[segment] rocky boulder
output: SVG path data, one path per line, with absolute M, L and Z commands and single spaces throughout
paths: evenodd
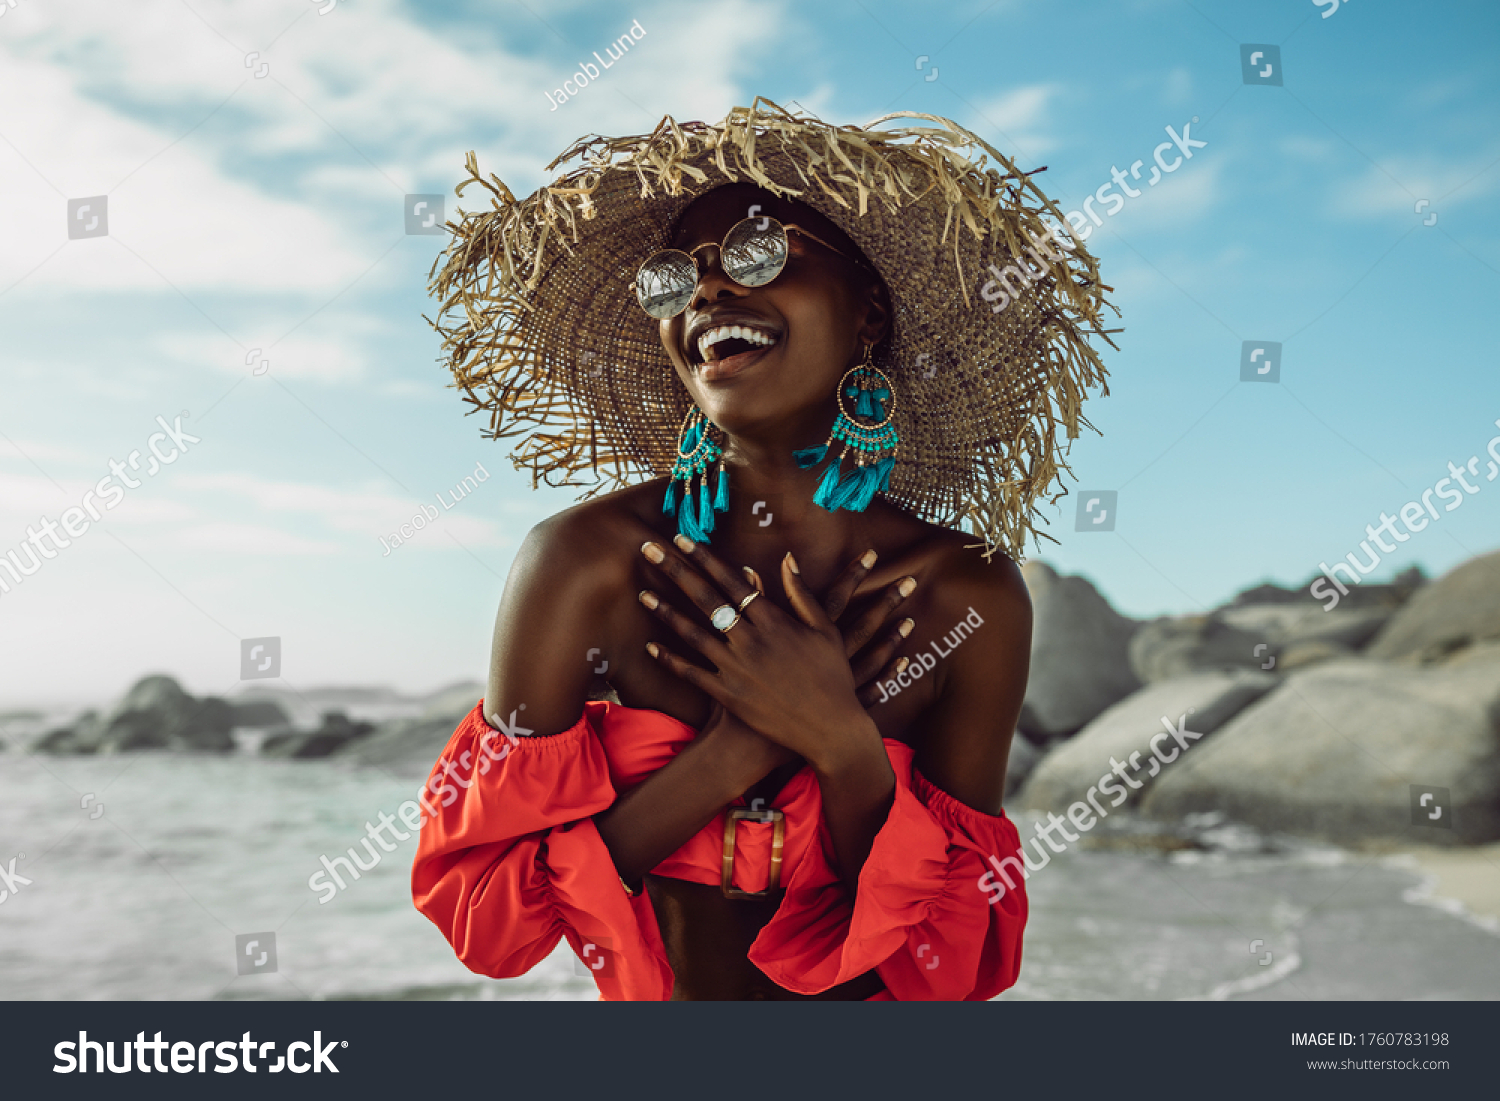
M 1304 601 L 1294 605 L 1228 606 L 1215 611 L 1212 616 L 1232 627 L 1254 635 L 1282 650 L 1299 643 L 1326 642 L 1351 650 L 1358 650 L 1369 642 L 1396 611 L 1395 606 L 1353 607 L 1341 605 L 1326 612 L 1318 602 Z
M 375 729 L 372 723 L 351 721 L 343 711 L 332 710 L 324 713 L 319 728 L 309 731 L 288 730 L 272 733 L 261 743 L 261 754 L 265 756 L 298 759 L 312 759 L 330 756 L 351 743 L 368 737 Z
M 1439 665 L 1422 666 L 1358 659 L 1338 660 L 1289 675 L 1278 690 L 1240 713 L 1206 743 L 1160 779 L 1144 796 L 1142 811 L 1163 819 L 1216 810 L 1262 829 L 1310 834 L 1350 844 L 1377 838 L 1438 844 L 1471 843 L 1500 838 L 1500 643 L 1480 643 Z M 1415 824 L 1413 787 L 1447 789 L 1450 829 Z
M 33 747 L 39 752 L 58 754 L 94 754 L 153 749 L 194 752 L 228 753 L 233 750 L 231 705 L 218 697 L 193 698 L 170 676 L 154 675 L 139 680 L 105 717 L 89 711 L 71 725 L 48 732 Z
M 1145 683 L 1155 683 L 1195 672 L 1266 668 L 1278 655 L 1279 646 L 1269 640 L 1264 632 L 1241 629 L 1212 614 L 1156 618 L 1144 624 L 1131 640 L 1129 658 L 1134 673 Z
M 1469 560 L 1422 589 L 1391 619 L 1369 648 L 1368 656 L 1384 659 L 1408 658 L 1419 661 L 1437 660 L 1448 654 L 1483 641 L 1500 640 L 1500 551 Z
M 285 726 L 290 723 L 290 718 L 286 712 L 279 704 L 271 700 L 260 699 L 245 701 L 236 701 L 232 703 L 232 721 L 235 728 L 273 728 Z
M 1275 667 L 1278 672 L 1285 673 L 1342 657 L 1354 657 L 1354 652 L 1348 646 L 1325 640 L 1313 640 L 1294 643 L 1286 647 L 1279 656 Z
M 1089 788 L 1098 786 L 1101 778 L 1121 766 L 1110 786 L 1126 792 L 1119 805 L 1136 806 L 1153 782 L 1202 750 L 1195 735 L 1212 735 L 1238 713 L 1272 689 L 1280 679 L 1263 671 L 1196 672 L 1147 686 L 1104 712 L 1073 738 L 1053 750 L 1036 765 L 1021 790 L 1015 805 L 1057 811 L 1085 798 Z M 1153 747 L 1164 763 L 1153 761 Z
M 1279 671 L 1308 665 L 1359 651 L 1374 637 L 1398 610 L 1394 603 L 1372 602 L 1360 607 L 1342 602 L 1330 611 L 1304 594 L 1298 602 L 1249 601 L 1223 606 L 1206 615 L 1162 617 L 1144 624 L 1132 641 L 1130 653 L 1133 669 L 1148 684 L 1197 671 L 1238 669 Z
M 465 682 L 429 696 L 421 715 L 385 722 L 368 738 L 344 748 L 340 753 L 362 763 L 380 767 L 397 774 L 410 776 L 419 780 L 429 772 L 462 720 L 484 695 L 484 685 Z
M 1019 725 L 1034 743 L 1069 737 L 1112 704 L 1136 690 L 1141 684 L 1131 667 L 1128 654 L 1130 641 L 1139 623 L 1117 613 L 1091 583 L 1079 576 L 1060 576 L 1047 564 L 1033 559 L 1022 567 L 1033 608 L 1030 676 Z
M 1012 797 L 1023 785 L 1044 755 L 1044 751 L 1033 743 L 1018 730 L 1012 736 L 1003 798 L 1008 805 Z

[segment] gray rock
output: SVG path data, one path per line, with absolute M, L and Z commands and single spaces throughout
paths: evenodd
M 1030 676 L 1019 725 L 1036 743 L 1070 736 L 1111 705 L 1141 686 L 1129 663 L 1128 647 L 1139 623 L 1118 614 L 1088 581 L 1078 576 L 1060 576 L 1044 562 L 1031 560 L 1022 567 L 1033 608 Z
M 290 719 L 287 713 L 277 702 L 267 699 L 257 699 L 242 702 L 238 701 L 232 703 L 232 715 L 233 725 L 237 728 L 272 728 L 287 725 Z
M 1004 793 L 1004 799 L 1008 804 L 1012 797 L 1023 785 L 1039 761 L 1043 759 L 1045 751 L 1034 744 L 1018 730 L 1012 737 Z
M 1340 576 L 1348 591 L 1340 597 L 1337 608 L 1398 608 L 1405 604 L 1414 594 L 1428 584 L 1428 579 L 1420 566 L 1412 566 L 1398 574 L 1390 583 L 1369 583 L 1349 584 L 1341 571 Z M 1308 590 L 1324 575 L 1320 572 L 1314 574 L 1302 591 L 1310 596 Z
M 1339 607 L 1356 608 L 1378 607 L 1395 608 L 1405 602 L 1413 592 L 1426 583 L 1427 579 L 1420 566 L 1412 566 L 1399 574 L 1388 584 L 1363 584 L 1352 588 L 1349 596 L 1341 599 Z M 1294 588 L 1287 588 L 1271 583 L 1263 583 L 1238 593 L 1226 607 L 1258 606 L 1283 604 L 1300 605 L 1319 599 L 1311 596 L 1309 589 L 1323 574 L 1318 572 L 1302 585 Z
M 1262 829 L 1310 834 L 1346 843 L 1379 838 L 1440 844 L 1471 843 L 1500 837 L 1500 642 L 1473 646 L 1444 664 L 1423 667 L 1362 659 L 1339 660 L 1288 675 L 1280 689 L 1241 713 L 1152 787 L 1142 803 L 1143 812 L 1163 819 L 1216 810 Z M 1411 785 L 1449 788 L 1451 830 L 1412 825 Z
M 1263 583 L 1237 593 L 1232 602 L 1232 606 L 1262 606 L 1284 604 L 1296 604 L 1305 600 L 1305 589 L 1290 589 L 1271 583 Z
M 330 756 L 351 743 L 368 737 L 375 729 L 372 723 L 351 721 L 342 711 L 329 711 L 324 714 L 320 727 L 311 731 L 289 731 L 274 733 L 266 738 L 260 747 L 262 756 L 298 759 L 312 759 Z
M 155 674 L 138 681 L 104 718 L 90 711 L 69 726 L 51 731 L 40 739 L 35 747 L 38 752 L 81 755 L 153 749 L 193 752 L 227 753 L 233 751 L 231 705 L 215 696 L 196 699 L 184 691 L 174 678 Z
M 421 715 L 382 723 L 370 737 L 343 748 L 338 755 L 350 757 L 363 764 L 381 768 L 398 775 L 420 779 L 426 776 L 462 720 L 484 695 L 484 687 L 477 684 L 462 684 L 433 695 Z
M 1129 660 L 1137 677 L 1149 684 L 1201 671 L 1261 668 L 1278 654 L 1279 646 L 1263 632 L 1240 629 L 1214 615 L 1193 615 L 1174 617 L 1161 617 L 1143 624 L 1129 643 Z
M 1282 651 L 1275 669 L 1282 674 L 1339 658 L 1353 657 L 1354 653 L 1349 647 L 1335 642 L 1324 640 L 1312 640 L 1292 644 Z
M 99 735 L 102 730 L 102 721 L 97 711 L 88 709 L 70 725 L 53 729 L 44 733 L 32 746 L 34 752 L 56 755 L 88 755 L 97 752 L 99 747 Z
M 1187 716 L 1186 731 L 1210 736 L 1236 714 L 1276 686 L 1278 677 L 1260 671 L 1198 672 L 1150 685 L 1111 707 L 1071 739 L 1043 757 L 1022 788 L 1017 806 L 1057 810 L 1084 798 L 1087 790 L 1112 770 L 1114 760 L 1120 762 L 1130 779 L 1112 784 L 1128 793 L 1121 805 L 1136 805 L 1155 779 L 1179 766 L 1180 762 L 1202 751 L 1199 741 L 1183 736 L 1190 753 L 1169 733 L 1164 718 L 1181 730 L 1183 714 Z M 1172 757 L 1165 767 L 1152 760 L 1152 739 L 1162 735 L 1156 742 L 1163 758 Z
M 1409 658 L 1420 661 L 1430 661 L 1481 641 L 1500 639 L 1500 551 L 1469 560 L 1422 589 L 1391 619 L 1369 648 L 1368 656 L 1384 659 Z
M 1395 612 L 1394 605 L 1358 608 L 1342 605 L 1326 611 L 1321 604 L 1310 600 L 1303 600 L 1297 604 L 1229 606 L 1217 610 L 1211 615 L 1230 626 L 1254 635 L 1282 651 L 1301 643 L 1312 642 L 1330 642 L 1354 651 L 1361 648 L 1374 636 Z
M 1310 600 L 1303 600 L 1296 603 L 1265 603 L 1223 606 L 1210 613 L 1211 617 L 1235 629 L 1255 636 L 1262 641 L 1283 641 L 1303 624 L 1313 622 L 1311 616 L 1324 614 L 1319 604 Z
M 484 696 L 487 686 L 477 681 L 460 681 L 437 690 L 421 698 L 421 709 L 418 717 L 444 717 L 457 714 L 460 718 Z

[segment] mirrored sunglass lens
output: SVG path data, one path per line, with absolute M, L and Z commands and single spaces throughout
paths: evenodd
M 763 219 L 745 219 L 734 226 L 724 240 L 721 253 L 721 264 L 725 273 L 745 287 L 758 287 L 767 284 L 779 274 L 786 260 L 788 247 L 785 231 L 779 223 L 772 219 L 765 219 L 766 228 L 759 228 Z
M 698 277 L 696 264 L 684 252 L 664 251 L 650 258 L 637 273 L 636 292 L 642 308 L 651 316 L 658 319 L 667 319 L 683 311 L 691 300 Z

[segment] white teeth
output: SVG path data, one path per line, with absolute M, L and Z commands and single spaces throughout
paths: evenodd
M 720 326 L 709 330 L 699 337 L 697 344 L 700 359 L 704 361 L 708 360 L 708 350 L 715 344 L 726 339 L 738 339 L 764 346 L 774 345 L 777 341 L 773 336 L 750 328 L 737 326 Z

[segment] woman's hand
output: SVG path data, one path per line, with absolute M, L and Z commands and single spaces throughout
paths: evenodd
M 642 546 L 642 553 L 662 570 L 707 617 L 723 605 L 740 609 L 740 618 L 726 631 L 702 628 L 647 589 L 639 595 L 643 603 L 718 669 L 717 674 L 703 669 L 653 642 L 647 645 L 653 657 L 762 736 L 809 761 L 815 769 L 827 770 L 879 740 L 857 690 L 899 669 L 900 663 L 885 664 L 911 626 L 908 620 L 860 654 L 892 610 L 916 585 L 910 577 L 890 587 L 884 600 L 841 630 L 836 620 L 842 618 L 852 592 L 874 562 L 867 553 L 830 587 L 827 606 L 820 606 L 802 582 L 790 553 L 782 562 L 782 580 L 795 615 L 789 615 L 760 595 L 744 573 L 730 569 L 706 549 L 679 536 L 677 542 L 687 560 L 652 542 Z

